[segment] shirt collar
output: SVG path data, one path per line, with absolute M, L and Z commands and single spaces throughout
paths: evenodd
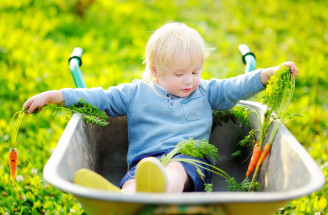
M 176 96 L 170 93 L 165 90 L 160 86 L 158 84 L 156 81 L 154 81 L 150 83 L 151 86 L 157 94 L 162 95 L 160 96 L 170 97 L 172 96 L 174 98 L 182 98 L 177 96 Z M 192 94 L 187 97 L 183 98 L 184 99 L 196 98 L 200 97 L 200 94 L 199 89 L 196 89 Z
M 151 85 L 153 89 L 154 89 L 156 93 L 162 96 L 163 96 L 167 97 L 172 96 L 176 98 L 181 98 L 170 93 L 165 90 L 160 86 L 158 84 L 156 81 L 152 81 L 154 82 L 151 82 Z

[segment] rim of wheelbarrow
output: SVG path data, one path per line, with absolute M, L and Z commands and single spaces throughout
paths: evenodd
M 59 142 L 51 157 L 45 166 L 43 173 L 45 178 L 48 182 L 61 190 L 72 194 L 77 197 L 81 197 L 89 199 L 117 202 L 144 203 L 151 204 L 197 204 L 235 202 L 243 203 L 252 202 L 274 202 L 290 200 L 304 196 L 321 189 L 325 183 L 325 178 L 322 172 L 312 158 L 300 144 L 293 144 L 297 142 L 293 135 L 287 135 L 287 137 L 291 143 L 291 147 L 301 155 L 304 162 L 311 173 L 311 183 L 297 189 L 285 191 L 261 192 L 230 192 L 222 191 L 209 193 L 199 192 L 192 192 L 168 194 L 145 193 L 125 194 L 94 189 L 92 189 L 77 185 L 62 178 L 56 173 L 61 159 L 69 144 L 68 140 L 69 140 L 72 133 L 65 131 L 73 129 L 77 126 L 81 118 L 78 114 L 74 114 L 67 126 L 70 129 L 65 129 Z M 255 107 L 260 107 L 264 108 L 265 106 L 257 102 L 245 101 L 241 101 L 240 103 Z M 288 132 L 287 128 L 282 124 L 280 128 L 283 133 Z

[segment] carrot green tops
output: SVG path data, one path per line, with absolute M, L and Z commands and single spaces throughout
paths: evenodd
M 126 115 L 128 123 L 128 132 L 129 146 L 127 158 L 129 165 L 135 157 L 169 149 L 173 149 L 177 143 L 189 138 L 193 138 L 197 140 L 209 139 L 212 122 L 212 110 L 226 110 L 232 108 L 239 100 L 249 98 L 265 88 L 260 81 L 261 70 L 257 70 L 250 73 L 238 76 L 233 78 L 220 80 L 216 79 L 206 80 L 201 80 L 200 86 L 189 96 L 182 98 L 170 94 L 155 83 L 147 83 L 141 80 L 136 80 L 131 83 L 110 87 L 106 90 L 99 87 L 88 89 L 83 88 L 73 89 L 62 89 L 65 100 L 65 105 L 70 106 L 75 104 L 82 98 L 87 102 L 105 111 L 109 116 L 113 117 Z

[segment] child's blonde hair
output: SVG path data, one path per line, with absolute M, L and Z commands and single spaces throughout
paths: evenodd
M 199 63 L 202 65 L 204 64 L 205 60 L 209 53 L 209 50 L 206 43 L 199 33 L 195 30 L 182 23 L 173 22 L 166 24 L 154 32 L 147 43 L 144 64 L 146 64 L 146 68 L 142 75 L 143 79 L 148 82 L 156 80 L 151 71 L 152 67 L 160 68 L 164 68 L 170 65 L 175 62 L 176 53 L 180 54 L 184 54 L 186 53 L 190 54 L 192 64 Z

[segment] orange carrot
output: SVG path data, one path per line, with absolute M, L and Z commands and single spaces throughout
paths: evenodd
M 257 141 L 253 149 L 253 153 L 246 173 L 246 177 L 248 177 L 252 172 L 256 166 L 261 155 L 262 151 L 260 147 L 259 146 L 259 141 Z
M 13 180 L 15 180 L 15 176 L 17 163 L 17 153 L 16 149 L 11 149 L 9 153 L 9 159 L 11 172 Z
M 249 191 L 251 190 L 253 182 L 255 179 L 257 175 L 259 168 L 265 159 L 267 155 L 270 151 L 272 144 L 266 144 L 261 152 L 260 157 L 256 166 L 255 172 L 254 172 L 252 180 L 250 184 Z
M 262 151 L 260 158 L 258 162 L 258 166 L 260 166 L 266 157 L 267 155 L 270 151 L 272 144 L 266 144 L 263 150 Z

